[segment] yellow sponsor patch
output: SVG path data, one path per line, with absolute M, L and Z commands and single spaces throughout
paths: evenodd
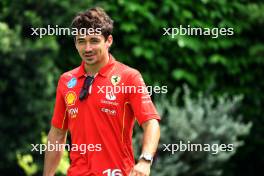
M 76 92 L 70 91 L 68 92 L 67 93 L 65 97 L 65 100 L 67 105 L 70 106 L 74 105 L 77 98 L 76 94 L 74 93 Z

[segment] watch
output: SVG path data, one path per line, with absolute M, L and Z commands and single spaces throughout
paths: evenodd
M 142 159 L 148 162 L 150 162 L 151 165 L 153 161 L 153 156 L 151 154 L 147 153 L 142 153 L 139 158 L 139 160 Z

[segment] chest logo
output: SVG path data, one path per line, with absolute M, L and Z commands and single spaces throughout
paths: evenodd
M 78 108 L 76 107 L 74 108 L 70 108 L 68 111 L 68 113 L 69 117 L 73 118 L 77 118 L 76 117 L 78 113 Z
M 115 86 L 121 81 L 121 77 L 118 75 L 112 75 L 111 79 L 111 83 Z
M 110 92 L 106 92 L 106 99 L 109 100 L 116 100 L 116 97 L 112 91 Z
M 75 93 L 76 92 L 70 91 L 66 94 L 65 99 L 66 103 L 69 107 L 70 106 L 74 105 L 77 97 Z
M 74 77 L 72 78 L 71 79 L 71 80 L 67 82 L 67 87 L 69 88 L 73 88 L 77 83 L 77 79 Z

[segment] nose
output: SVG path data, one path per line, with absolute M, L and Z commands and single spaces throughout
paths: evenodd
M 91 45 L 87 42 L 85 48 L 86 53 L 87 52 L 92 51 L 92 49 Z

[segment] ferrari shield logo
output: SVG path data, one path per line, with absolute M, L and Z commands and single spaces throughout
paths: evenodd
M 121 77 L 117 75 L 113 75 L 111 78 L 111 83 L 115 86 L 120 82 L 121 78 Z

